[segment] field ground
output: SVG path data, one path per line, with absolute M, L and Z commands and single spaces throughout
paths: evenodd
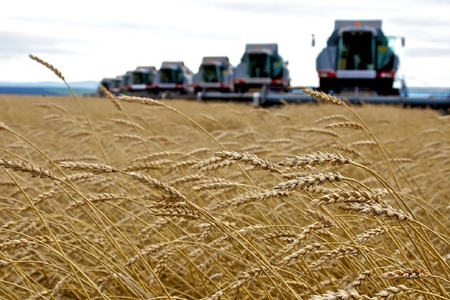
M 2 200 L 0 206 L 0 299 L 356 299 L 450 299 L 450 123 L 450 118 L 435 111 L 378 105 L 349 106 L 327 103 L 291 105 L 262 109 L 245 104 L 166 100 L 162 102 L 130 97 L 123 99 L 92 98 L 0 96 L 0 183 Z

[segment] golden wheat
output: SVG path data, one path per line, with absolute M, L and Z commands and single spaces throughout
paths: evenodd
M 68 98 L 1 96 L 0 127 L 2 146 L 0 184 L 2 189 L 0 213 L 0 299 L 371 299 L 448 299 L 450 287 L 448 196 L 450 192 L 447 182 L 450 145 L 448 119 L 433 111 L 369 105 L 353 106 L 337 97 L 310 90 L 304 92 L 324 102 L 259 109 L 240 103 L 202 103 L 172 99 L 157 100 L 130 95 L 114 96 L 100 86 L 99 90 L 114 106 L 103 98 L 85 97 L 71 102 Z M 63 76 L 55 67 L 39 59 L 34 59 L 57 74 Z

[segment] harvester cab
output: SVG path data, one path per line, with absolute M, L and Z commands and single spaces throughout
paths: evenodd
M 155 88 L 155 79 L 157 75 L 157 69 L 153 66 L 138 66 L 135 70 L 131 72 L 129 91 L 131 94 L 139 96 L 144 96 L 148 93 L 152 93 Z
M 183 61 L 164 61 L 161 66 L 157 74 L 157 79 L 155 83 L 155 87 L 156 91 L 161 92 L 173 92 L 183 94 L 187 94 L 192 92 L 193 72 L 185 65 Z
M 399 60 L 393 49 L 390 45 L 390 39 L 384 35 L 381 29 L 382 21 L 378 20 L 355 21 L 353 20 L 336 20 L 334 30 L 327 42 L 327 46 L 319 54 L 316 60 L 316 69 L 318 73 L 320 89 L 325 92 L 333 92 L 338 93 L 345 89 L 362 90 L 372 90 L 381 95 L 392 94 L 399 94 L 393 88 L 393 84 L 399 65 Z
M 235 90 L 241 92 L 246 92 L 252 88 L 259 88 L 266 86 L 269 88 L 279 90 L 288 90 L 290 85 L 290 74 L 287 65 L 288 65 L 278 53 L 278 45 L 274 43 L 270 44 L 247 44 L 243 55 L 240 62 L 234 70 L 234 82 Z
M 193 77 L 193 83 L 194 91 L 197 95 L 197 93 L 203 91 L 233 92 L 233 67 L 229 61 L 228 57 L 222 56 L 209 56 L 207 57 L 203 57 L 202 62 L 197 73 Z

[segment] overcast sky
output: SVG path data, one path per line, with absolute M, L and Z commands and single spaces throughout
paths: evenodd
M 104 77 L 114 77 L 138 66 L 153 65 L 159 68 L 163 60 L 182 60 L 192 71 L 197 72 L 203 56 L 228 56 L 234 65 L 238 64 L 247 43 L 278 43 L 280 55 L 289 63 L 293 85 L 318 85 L 315 63 L 316 56 L 325 45 L 337 19 L 382 19 L 385 35 L 402 36 L 406 37 L 406 46 L 402 48 L 399 41 L 396 48 L 400 58 L 400 72 L 404 77 L 408 86 L 437 86 L 450 87 L 450 0 L 376 0 L 320 0 L 312 1 L 290 0 L 160 0 L 86 1 L 14 0 L 0 10 L 0 81 L 24 82 L 59 81 L 53 73 L 29 58 L 29 54 L 35 55 L 57 67 L 69 82 L 91 80 L 99 81 Z M 316 36 L 316 47 L 311 47 L 311 33 Z

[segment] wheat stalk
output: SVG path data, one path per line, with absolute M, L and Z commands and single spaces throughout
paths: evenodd
M 234 187 L 238 186 L 238 183 L 227 180 L 226 180 L 219 178 L 209 178 L 211 179 L 204 180 L 200 180 L 196 185 L 192 187 L 192 190 L 197 191 L 215 189 L 221 189 Z
M 327 124 L 325 127 L 326 128 L 349 128 L 358 130 L 362 130 L 363 128 L 364 127 L 360 124 L 355 122 L 338 122 L 336 123 Z
M 326 205 L 337 203 L 346 203 L 357 202 L 364 203 L 362 202 L 369 203 L 384 203 L 381 198 L 381 195 L 373 192 L 367 191 L 359 191 L 354 190 L 350 191 L 341 191 L 325 195 L 315 199 L 311 201 L 311 205 L 317 206 Z
M 358 290 L 353 289 L 343 290 L 342 289 L 335 292 L 329 291 L 325 294 L 319 295 L 314 295 L 309 299 L 312 300 L 368 300 L 373 298 L 367 297 L 369 296 L 359 294 Z
M 143 105 L 150 106 L 167 107 L 163 102 L 149 98 L 140 97 L 132 96 L 122 95 L 116 98 L 118 99 L 125 102 L 142 104 Z
M 50 178 L 54 180 L 58 180 L 58 179 L 52 172 L 41 167 L 34 166 L 34 165 L 28 162 L 20 160 L 6 159 L 0 158 L 0 166 L 17 171 L 30 173 L 33 176 L 31 177 Z
M 322 256 L 319 260 L 314 263 L 310 266 L 314 269 L 318 267 L 318 266 L 322 264 L 330 261 L 337 258 L 345 257 L 351 255 L 356 255 L 361 253 L 361 249 L 364 249 L 362 248 L 358 248 L 351 246 L 342 245 Z
M 402 279 L 400 278 L 409 279 L 417 279 L 425 277 L 430 277 L 431 275 L 426 269 L 418 267 L 411 267 L 413 268 L 409 268 L 392 271 L 383 273 L 381 277 L 388 279 Z
M 270 198 L 286 197 L 289 195 L 289 191 L 278 189 L 274 189 L 268 191 L 256 193 L 257 192 L 251 192 L 232 199 L 218 204 L 211 208 L 211 210 L 216 210 L 232 206 L 234 207 L 238 207 L 255 201 L 259 201 Z
M 114 123 L 126 126 L 133 128 L 135 128 L 143 130 L 145 129 L 140 125 L 129 120 L 114 118 L 112 120 Z
M 310 128 L 305 128 L 299 129 L 299 131 L 304 132 L 321 133 L 319 134 L 329 135 L 333 137 L 339 138 L 339 135 L 335 132 L 334 131 L 321 128 L 308 127 Z
M 412 221 L 414 220 L 411 214 L 407 213 L 402 210 L 398 208 L 394 208 L 387 204 L 371 203 L 361 202 L 363 203 L 356 202 L 345 204 L 339 207 L 343 210 L 348 211 L 352 211 L 360 213 L 367 215 L 378 216 L 395 219 L 401 221 Z
M 303 168 L 308 166 L 313 167 L 319 165 L 328 164 L 334 166 L 339 165 L 343 165 L 352 164 L 352 159 L 345 157 L 338 153 L 331 153 L 319 151 L 312 154 L 307 154 L 302 156 L 298 156 L 288 157 L 278 163 L 281 166 L 292 168 Z
M 62 161 L 59 165 L 60 167 L 65 168 L 72 170 L 76 170 L 87 171 L 94 173 L 104 173 L 119 172 L 119 170 L 112 166 L 106 165 L 108 164 L 93 163 L 78 161 Z
M 134 172 L 125 172 L 125 174 L 129 176 L 133 179 L 137 180 L 146 184 L 152 187 L 154 187 L 181 199 L 186 199 L 184 195 L 174 188 L 153 178 L 148 175 L 138 173 Z
M 231 161 L 233 161 L 245 163 L 255 167 L 259 169 L 267 170 L 272 172 L 281 173 L 281 170 L 274 164 L 269 162 L 265 159 L 259 159 L 256 155 L 247 153 L 241 153 L 230 151 L 222 151 L 220 152 L 216 152 L 215 154 L 217 157 Z
M 65 79 L 61 72 L 55 67 L 51 64 L 43 60 L 36 56 L 30 54 L 29 57 L 33 60 L 34 60 L 52 71 L 53 73 L 63 81 L 65 81 Z
M 386 288 L 376 293 L 372 299 L 377 300 L 387 300 L 392 299 L 396 297 L 399 297 L 408 293 L 412 291 L 413 290 L 409 288 L 404 285 L 397 285 L 399 286 L 394 286 Z
M 344 101 L 336 97 L 331 95 L 324 92 L 312 90 L 307 88 L 302 88 L 302 91 L 306 94 L 307 94 L 316 99 L 324 101 L 335 105 L 342 106 L 347 106 Z
M 350 121 L 347 116 L 340 114 L 334 114 L 332 115 L 326 116 L 316 120 L 315 123 L 320 123 L 325 122 L 331 120 L 337 120 Z
M 342 180 L 345 178 L 341 174 L 337 173 L 321 173 L 317 172 L 319 173 L 312 174 L 302 177 L 298 177 L 294 179 L 282 182 L 276 185 L 273 189 L 276 190 L 287 191 L 291 191 L 295 189 L 304 189 L 327 182 L 337 182 Z
M 288 264 L 288 266 L 293 264 L 297 261 L 299 257 L 305 256 L 319 249 L 322 245 L 319 243 L 312 243 L 314 244 L 307 245 L 297 250 L 291 254 L 281 259 L 280 263 L 279 264 L 283 266 Z
M 35 246 L 47 243 L 51 240 L 49 237 L 45 236 L 38 236 L 37 238 L 31 239 L 22 238 L 18 239 L 7 240 L 0 242 L 0 251 L 4 251 L 24 247 L 28 247 Z
M 369 240 L 379 236 L 385 233 L 387 231 L 382 227 L 375 227 L 377 228 L 370 229 L 367 231 L 359 235 L 354 238 L 355 242 L 360 243 L 360 244 L 363 243 L 367 242 Z

